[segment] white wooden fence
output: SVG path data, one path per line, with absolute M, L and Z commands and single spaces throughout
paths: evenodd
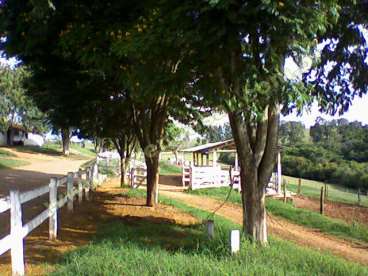
M 69 172 L 66 176 L 59 178 L 51 178 L 49 184 L 30 191 L 22 192 L 18 190 L 11 190 L 8 197 L 0 199 L 0 213 L 10 210 L 10 233 L 0 240 L 0 256 L 10 249 L 11 255 L 12 275 L 24 275 L 25 271 L 24 266 L 24 238 L 33 230 L 44 222 L 48 217 L 49 221 L 49 239 L 56 239 L 58 226 L 57 224 L 58 218 L 57 210 L 67 204 L 68 211 L 73 212 L 73 201 L 77 195 L 78 201 L 82 202 L 84 193 L 86 200 L 90 200 L 89 191 L 94 188 L 94 183 L 98 183 L 102 177 L 98 174 L 98 168 L 95 162 L 92 165 L 84 170 L 80 170 L 77 172 Z M 43 211 L 32 219 L 27 223 L 23 225 L 22 214 L 22 204 L 43 196 L 49 193 L 49 201 L 48 208 Z M 58 187 L 66 187 L 66 194 L 58 193 Z
M 128 175 L 131 187 L 134 188 L 138 187 L 143 184 L 146 184 L 146 180 L 147 172 L 146 168 L 142 167 L 132 167 L 129 172 Z
M 231 181 L 230 180 L 229 171 L 223 170 L 219 167 L 203 167 L 192 166 L 188 167 L 183 167 L 183 175 L 182 182 L 184 188 L 188 184 L 192 190 L 204 188 L 219 187 L 229 186 Z

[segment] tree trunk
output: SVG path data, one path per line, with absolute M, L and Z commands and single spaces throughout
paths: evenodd
M 267 231 L 265 201 L 265 190 L 272 174 L 273 169 L 276 162 L 278 134 L 278 106 L 265 110 L 265 117 L 256 122 L 249 123 L 244 115 L 240 113 L 229 112 L 229 119 L 232 130 L 240 165 L 240 179 L 242 192 L 243 214 L 243 226 L 244 232 L 248 234 L 251 239 L 263 245 L 267 244 Z
M 159 154 L 155 154 L 154 156 L 148 157 L 145 156 L 145 158 L 147 169 L 147 194 L 146 205 L 149 206 L 153 206 L 158 202 L 158 198 L 157 190 L 158 192 L 159 171 Z
M 13 146 L 14 142 L 14 131 L 11 126 L 8 128 L 7 135 L 7 145 L 9 146 Z
M 244 232 L 248 234 L 253 241 L 257 241 L 263 245 L 267 244 L 268 239 L 267 238 L 266 209 L 265 211 L 265 189 L 263 188 L 265 184 L 258 183 L 257 174 L 257 169 L 253 168 L 253 170 L 248 169 L 248 170 L 241 168 L 242 174 L 240 179 L 242 187 L 246 187 L 246 189 L 242 190 L 243 212 L 243 226 Z M 252 172 L 247 176 L 247 172 L 249 172 L 252 171 Z
M 61 131 L 62 141 L 63 151 L 63 155 L 65 156 L 69 156 L 70 152 L 70 132 L 69 128 L 63 128 Z
M 178 150 L 176 149 L 172 151 L 174 152 L 173 153 L 175 157 L 175 164 L 178 165 Z
M 120 156 L 120 174 L 121 172 L 120 179 L 120 187 L 123 187 L 125 184 L 126 166 L 125 168 L 125 158 L 122 156 Z

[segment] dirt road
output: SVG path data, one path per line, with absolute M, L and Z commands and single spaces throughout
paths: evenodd
M 307 228 L 290 223 L 283 219 L 276 217 L 268 216 L 268 226 L 271 234 L 286 240 L 291 240 L 300 245 L 323 251 L 327 251 L 333 254 L 344 258 L 348 260 L 360 263 L 366 265 L 368 264 L 368 244 L 354 244 L 350 242 L 328 235 L 322 233 L 317 230 Z M 217 200 L 205 197 L 193 195 L 181 192 L 176 192 L 161 190 L 161 194 L 181 201 L 190 206 L 208 211 L 213 211 L 222 203 Z M 242 211 L 240 206 L 230 203 L 226 203 L 222 208 L 218 210 L 217 214 L 229 219 L 234 222 L 240 224 L 242 223 Z
M 0 169 L 0 197 L 8 195 L 10 189 L 16 187 L 21 191 L 33 189 L 35 187 L 47 184 L 49 181 L 50 177 L 55 177 L 63 175 L 70 171 L 76 171 L 84 163 L 89 159 L 78 159 L 66 158 L 59 156 L 54 156 L 36 153 L 28 153 L 16 151 L 16 149 L 2 148 L 16 155 L 16 159 L 26 160 L 31 164 L 11 169 Z

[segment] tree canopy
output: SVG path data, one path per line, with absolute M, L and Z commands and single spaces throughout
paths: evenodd
M 159 154 L 170 117 L 186 122 L 197 120 L 202 112 L 217 111 L 227 112 L 239 157 L 245 231 L 252 239 L 267 244 L 267 234 L 264 191 L 273 170 L 278 149 L 279 116 L 318 100 L 321 110 L 332 113 L 347 110 L 353 98 L 367 92 L 367 43 L 362 31 L 368 24 L 364 12 L 368 5 L 366 1 L 348 1 L 344 0 L 312 1 L 273 0 L 251 1 L 218 0 L 200 1 L 194 0 L 178 1 L 91 1 L 27 1 L 8 0 L 1 3 L 0 25 L 1 47 L 8 55 L 16 55 L 42 77 L 51 74 L 35 87 L 45 87 L 45 96 L 53 97 L 50 106 L 60 111 L 62 120 L 76 119 L 76 124 L 89 126 L 86 119 L 104 105 L 112 109 L 111 102 L 117 96 L 123 103 L 120 109 L 124 116 L 112 115 L 114 119 L 130 117 L 135 127 L 135 134 L 144 153 L 147 166 L 147 205 L 152 206 L 157 202 L 158 167 Z M 300 65 L 307 56 L 313 64 L 301 79 L 289 79 L 285 74 L 285 59 L 291 58 Z M 103 112 L 97 121 L 95 125 L 99 126 L 106 114 Z

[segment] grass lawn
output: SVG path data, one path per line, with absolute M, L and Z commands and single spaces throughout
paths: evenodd
M 13 153 L 6 150 L 4 150 L 0 148 L 0 158 L 16 157 L 17 156 Z
M 20 146 L 15 149 L 20 152 L 35 153 L 39 153 L 48 155 L 61 156 L 62 154 L 62 148 L 61 144 L 57 143 L 45 143 L 42 147 L 34 146 Z M 75 158 L 92 158 L 96 156 L 96 155 L 93 148 L 87 147 L 83 148 L 78 144 L 71 144 L 70 147 L 71 153 L 70 157 Z
M 12 168 L 26 165 L 31 164 L 28 162 L 23 160 L 13 159 L 13 158 L 17 156 L 11 152 L 9 152 L 0 148 L 0 169 Z
M 368 227 L 364 225 L 356 223 L 352 224 L 348 224 L 341 220 L 330 218 L 319 214 L 319 213 L 304 209 L 295 207 L 290 203 L 284 203 L 281 201 L 275 199 L 267 198 L 266 205 L 267 210 L 272 214 L 286 219 L 294 223 L 319 230 L 328 234 L 335 235 L 348 240 L 358 240 L 368 242 Z M 199 195 L 212 197 L 220 200 L 224 200 L 228 194 L 229 188 L 227 187 L 220 188 L 202 189 L 188 192 Z M 228 201 L 238 204 L 241 204 L 240 192 L 232 191 Z
M 160 174 L 163 175 L 181 174 L 182 172 L 182 168 L 175 165 L 173 165 L 165 161 L 160 161 Z
M 11 159 L 6 158 L 4 159 L 1 155 L 0 157 L 0 169 L 4 169 L 17 167 L 26 165 L 31 164 L 28 162 L 23 160 Z
M 231 256 L 228 248 L 229 230 L 234 229 L 239 229 L 239 225 L 234 224 L 223 218 L 215 217 L 216 231 L 214 240 L 207 240 L 204 225 L 182 226 L 168 222 L 164 223 L 145 220 L 126 221 L 122 219 L 100 226 L 94 241 L 89 245 L 75 250 L 67 254 L 57 266 L 54 275 L 368 275 L 368 268 L 363 266 L 351 263 L 337 257 L 300 247 L 290 242 L 277 239 L 270 237 L 270 246 L 263 248 L 252 244 L 243 238 L 239 255 Z M 192 208 L 173 200 L 162 198 L 163 203 L 174 206 L 203 220 L 208 216 L 207 212 Z M 132 190 L 127 196 L 144 196 L 144 191 Z
M 328 200 L 345 203 L 352 204 L 357 204 L 358 202 L 357 192 L 353 190 L 349 189 L 336 185 L 331 184 L 327 184 L 328 188 Z M 324 184 L 321 182 L 310 180 L 302 179 L 301 194 L 307 196 L 316 198 L 320 197 L 321 188 Z M 287 180 L 287 189 L 294 192 L 297 192 L 298 182 L 298 178 L 286 176 L 283 177 Z M 362 194 L 361 199 L 361 205 L 368 207 L 368 196 L 363 196 Z

